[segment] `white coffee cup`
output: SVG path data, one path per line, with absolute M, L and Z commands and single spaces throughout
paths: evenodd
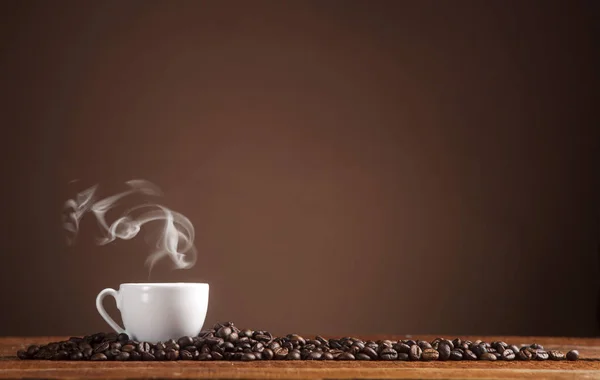
M 102 290 L 96 298 L 96 306 L 100 314 L 109 325 L 118 333 L 127 333 L 131 338 L 139 341 L 156 342 L 171 339 L 177 339 L 183 336 L 197 336 L 202 329 L 207 311 L 209 296 L 209 285 L 205 283 L 126 283 L 120 285 L 119 291 L 109 288 Z M 103 299 L 108 295 L 114 296 L 117 307 L 120 310 L 125 329 L 121 328 L 108 314 L 103 307 Z

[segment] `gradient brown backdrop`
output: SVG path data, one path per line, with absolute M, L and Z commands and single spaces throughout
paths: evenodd
M 196 227 L 199 261 L 191 271 L 171 271 L 165 261 L 151 275 L 150 281 L 203 281 L 212 285 L 207 324 L 229 319 L 244 327 L 269 329 L 275 333 L 312 332 L 327 334 L 390 333 L 590 335 L 597 334 L 599 208 L 597 120 L 592 101 L 597 71 L 594 3 L 571 1 L 413 1 L 274 1 L 270 2 L 136 1 L 3 1 L 1 42 L 3 191 L 0 335 L 83 334 L 109 329 L 95 311 L 94 298 L 103 287 L 148 280 L 144 239 L 100 247 L 94 246 L 95 222 L 84 218 L 79 244 L 67 248 L 60 222 L 62 203 L 87 186 L 100 182 L 102 194 L 123 190 L 126 179 L 145 178 L 164 188 L 163 203 L 187 215 Z

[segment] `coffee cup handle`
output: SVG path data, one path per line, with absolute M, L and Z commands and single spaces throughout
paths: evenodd
M 96 306 L 99 313 L 106 322 L 118 333 L 123 333 L 126 331 L 118 325 L 106 311 L 103 305 L 103 301 L 106 296 L 109 295 L 114 297 L 118 308 L 118 295 L 119 295 L 117 291 L 111 288 L 106 288 L 99 293 L 96 299 Z

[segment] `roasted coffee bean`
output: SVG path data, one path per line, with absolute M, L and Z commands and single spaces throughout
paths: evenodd
M 140 353 L 136 351 L 131 351 L 133 352 L 129 352 L 129 360 L 132 361 L 138 361 L 142 360 L 141 354 Z
M 216 336 L 224 339 L 228 337 L 233 331 L 230 327 L 226 326 L 222 326 L 224 327 L 219 328 L 216 333 Z M 181 346 L 181 343 L 180 344 Z
M 109 360 L 111 360 L 120 354 L 121 351 L 117 349 L 113 349 L 106 351 L 105 354 Z
M 137 351 L 141 353 L 148 352 L 150 351 L 151 347 L 150 343 L 146 342 L 140 342 L 137 347 Z
M 212 356 L 208 353 L 200 353 L 197 360 L 204 361 L 212 360 Z
M 393 348 L 399 353 L 404 353 L 408 354 L 410 352 L 411 346 L 407 345 L 409 344 L 401 343 L 397 343 Z M 431 348 L 430 346 L 426 348 Z M 422 347 L 421 348 L 422 350 Z
M 185 350 L 181 350 L 179 355 L 181 360 L 192 360 L 193 358 L 193 356 L 189 351 Z
M 388 361 L 395 360 L 398 358 L 398 353 L 394 349 L 390 347 L 386 347 L 379 353 L 379 357 L 380 359 Z
M 537 349 L 536 352 L 536 360 L 542 361 L 547 360 L 549 359 L 549 355 L 546 351 L 541 349 Z
M 333 354 L 330 352 L 324 352 L 321 357 L 321 360 L 333 360 L 334 358 Z
M 155 361 L 156 359 L 154 355 L 149 352 L 143 352 L 142 351 L 141 356 L 142 361 Z
M 375 360 L 378 358 L 378 354 L 375 350 L 370 347 L 366 346 L 361 352 L 364 354 L 365 354 L 371 358 L 371 359 Z
M 275 359 L 281 360 L 285 359 L 289 352 L 288 348 L 281 347 L 275 351 L 274 352 Z
M 526 348 L 522 348 L 517 355 L 517 359 L 519 360 L 526 361 L 532 360 L 533 356 L 533 355 L 532 351 Z
M 429 349 L 433 347 L 432 346 L 429 342 L 421 340 L 420 340 L 415 343 L 423 350 L 425 349 Z
M 466 349 L 468 350 L 464 350 L 463 355 L 463 360 L 476 360 L 478 359 L 476 354 L 470 350 Z
M 28 356 L 32 356 L 36 354 L 39 350 L 39 346 L 35 345 L 30 345 L 27 350 L 26 352 Z
M 515 354 L 516 356 L 520 350 L 516 345 L 509 345 L 508 348 L 512 350 Z
M 130 356 L 130 353 L 126 352 L 121 352 L 116 356 L 113 358 L 117 361 L 125 361 L 129 360 Z
M 449 341 L 443 340 L 438 344 L 438 348 L 439 356 L 438 360 L 443 361 L 449 360 L 452 349 L 452 348 L 448 342 Z
M 334 359 L 339 360 L 347 361 L 350 360 L 355 360 L 355 356 L 353 354 L 346 352 L 342 352 Z
M 185 336 L 178 339 L 177 344 L 181 347 L 193 346 L 193 341 L 192 337 L 188 336 Z
M 539 344 L 534 343 L 530 345 L 530 348 L 537 350 L 543 350 L 544 348 L 543 346 Z
M 436 350 L 432 348 L 433 349 L 427 349 L 423 350 L 421 356 L 421 360 L 426 361 L 434 361 L 438 360 L 439 356 L 439 352 Z M 413 360 L 412 357 L 411 355 L 411 360 Z M 412 355 L 412 351 L 411 349 L 411 353 Z
M 154 351 L 154 355 L 157 361 L 162 361 L 166 359 L 166 353 L 164 350 L 160 349 Z
M 291 350 L 286 357 L 287 360 L 301 360 L 301 355 L 299 351 L 297 350 Z
M 135 350 L 135 347 L 132 345 L 129 344 L 127 345 L 122 346 L 121 351 L 124 352 L 131 352 Z
M 18 350 L 17 353 L 17 357 L 22 360 L 29 359 L 29 356 L 25 350 Z
M 549 359 L 554 360 L 556 361 L 565 359 L 565 355 L 562 351 L 554 350 L 550 350 L 549 352 L 548 350 Z
M 357 361 L 358 360 L 371 360 L 371 357 L 368 355 L 361 352 L 354 355 Z M 319 357 L 320 359 L 320 356 Z
M 64 350 L 58 350 L 51 358 L 51 360 L 65 360 L 70 357 L 69 356 L 68 352 Z
M 117 341 L 122 344 L 124 344 L 129 341 L 129 337 L 128 334 L 124 333 L 119 333 L 117 337 Z
M 398 353 L 398 357 L 397 360 L 401 361 L 405 361 L 409 360 L 409 354 L 405 353 Z
M 474 345 L 471 349 L 479 358 L 484 354 L 488 352 L 486 347 L 482 344 L 477 344 L 479 345 Z
M 566 356 L 567 360 L 571 361 L 575 361 L 579 360 L 579 352 L 576 350 L 571 350 L 567 352 Z
M 179 351 L 171 349 L 167 349 L 165 352 L 165 356 L 166 360 L 171 361 L 175 361 L 179 359 Z
M 93 349 L 91 348 L 86 348 L 82 350 L 82 353 L 85 358 L 88 359 L 93 355 Z
M 423 350 L 417 345 L 415 344 L 410 347 L 409 356 L 410 360 L 415 361 L 417 361 L 421 359 Z M 425 349 L 428 350 L 432 350 L 431 348 L 429 349 Z
M 501 359 L 506 361 L 510 361 L 514 360 L 516 356 L 513 350 L 511 349 L 506 349 L 502 352 L 501 357 Z
M 223 358 L 223 354 L 217 351 L 212 351 L 211 354 L 211 358 L 212 356 L 213 360 L 222 360 Z
M 83 355 L 81 351 L 75 351 L 69 354 L 69 360 L 77 361 L 83 359 Z
M 459 361 L 463 359 L 463 353 L 460 351 L 456 349 L 450 352 L 449 357 L 450 360 Z
M 251 353 L 244 353 L 243 355 L 242 353 L 241 360 L 244 361 L 252 361 L 256 360 L 255 354 Z
M 106 361 L 107 359 L 106 355 L 105 355 L 102 353 L 96 353 L 92 355 L 91 358 L 92 361 Z
M 480 360 L 490 361 L 494 361 L 497 360 L 497 356 L 493 354 L 495 353 L 486 352 L 479 357 Z
M 460 338 L 456 338 L 452 341 L 454 348 L 459 348 L 462 344 L 462 340 Z
M 94 350 L 94 353 L 101 353 L 107 351 L 110 347 L 110 343 L 108 342 L 104 342 L 97 345 Z

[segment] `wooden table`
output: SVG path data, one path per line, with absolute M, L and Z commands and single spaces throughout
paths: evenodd
M 515 344 L 536 342 L 542 344 L 547 349 L 559 349 L 565 351 L 572 349 L 578 349 L 582 357 L 581 361 L 509 362 L 371 362 L 303 361 L 217 362 L 92 362 L 22 361 L 17 359 L 15 355 L 16 351 L 30 344 L 42 344 L 67 339 L 63 337 L 23 337 L 0 338 L 0 378 L 108 378 L 112 379 L 157 378 L 230 378 L 251 379 L 262 378 L 281 379 L 364 378 L 389 378 L 412 379 L 422 378 L 445 379 L 572 379 L 600 379 L 600 339 L 576 338 L 490 337 L 463 337 L 470 340 L 482 339 L 486 341 L 500 340 Z M 388 337 L 386 339 L 405 339 L 404 336 Z M 432 336 L 411 337 L 432 340 Z M 380 337 L 363 337 L 367 339 L 384 339 Z

